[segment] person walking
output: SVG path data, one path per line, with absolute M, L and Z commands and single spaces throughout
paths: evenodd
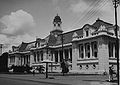
M 109 81 L 113 81 L 113 74 L 114 72 L 112 67 L 109 67 Z
M 63 75 L 64 77 L 65 69 L 65 61 L 64 59 L 61 63 L 61 66 Z
M 35 76 L 35 69 L 33 69 L 33 76 Z

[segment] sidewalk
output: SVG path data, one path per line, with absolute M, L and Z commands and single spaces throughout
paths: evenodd
M 35 82 L 46 83 L 51 84 L 55 85 L 53 84 L 62 85 L 118 85 L 114 82 L 108 82 L 105 80 L 108 80 L 108 77 L 107 76 L 99 75 L 65 75 L 67 76 L 57 75 L 49 74 L 49 78 L 47 79 L 46 79 L 44 74 L 37 74 L 34 76 L 31 74 L 0 74 L 0 77 L 4 78 L 8 78 L 20 80 L 29 81 Z

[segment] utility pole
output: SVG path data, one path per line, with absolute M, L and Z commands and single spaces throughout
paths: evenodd
M 63 44 L 64 40 L 63 37 L 63 33 L 61 34 L 62 42 L 62 53 L 63 59 L 65 59 L 64 56 L 64 49 Z
M 116 50 L 117 64 L 117 81 L 118 85 L 119 85 L 119 41 L 118 32 L 119 28 L 118 30 L 117 19 L 117 8 L 120 2 L 119 0 L 113 0 L 113 4 L 115 9 L 115 30 L 116 42 L 116 46 L 115 50 Z
M 2 52 L 3 44 L 0 44 L 0 55 L 2 55 Z
M 62 65 L 64 65 L 62 63 L 65 63 L 64 62 L 65 57 L 64 59 L 64 54 L 63 41 L 64 41 L 63 36 L 63 32 L 61 35 L 62 47 L 62 55 L 63 57 L 62 62 L 61 64 L 62 68 L 63 77 L 64 75 L 63 69 L 64 69 Z

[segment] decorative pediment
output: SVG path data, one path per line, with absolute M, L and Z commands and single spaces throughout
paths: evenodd
M 99 31 L 107 31 L 106 27 L 103 25 L 101 25 L 98 30 Z
M 89 30 L 89 26 L 87 25 L 86 25 L 82 28 L 85 30 Z
M 72 36 L 72 38 L 78 38 L 79 37 L 77 33 L 75 31 Z

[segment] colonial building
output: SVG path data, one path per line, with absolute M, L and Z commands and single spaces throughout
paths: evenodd
M 67 32 L 63 32 L 61 25 L 62 23 L 60 16 L 56 15 L 53 21 L 53 23 L 54 29 L 52 30 L 48 36 L 43 39 L 39 38 L 35 39 L 37 40 L 32 42 L 26 43 L 22 42 L 21 45 L 17 46 L 18 47 L 13 46 L 13 50 L 9 54 L 8 62 L 8 66 L 13 65 L 23 65 L 27 64 L 31 66 L 38 65 L 44 60 L 47 59 L 54 61 L 55 63 L 50 64 L 49 67 L 52 71 L 61 71 L 60 63 L 61 63 L 63 59 L 67 60 L 69 64 L 69 70 L 72 72 L 91 73 L 98 73 L 109 72 L 109 66 L 112 65 L 113 65 L 116 70 L 117 58 L 115 48 L 116 47 L 115 34 L 114 29 L 115 31 L 115 27 L 114 25 L 103 21 L 104 20 L 97 19 L 92 25 L 86 24 L 81 28 L 76 29 L 72 31 Z M 118 32 L 119 34 L 119 29 Z

